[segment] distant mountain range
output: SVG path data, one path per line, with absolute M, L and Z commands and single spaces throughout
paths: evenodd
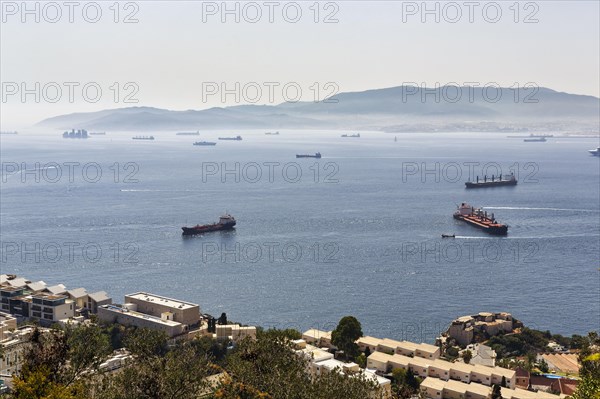
M 545 88 L 534 89 L 488 88 L 453 87 L 449 86 L 432 89 L 422 89 L 410 86 L 395 87 L 357 92 L 340 93 L 326 101 L 287 103 L 275 105 L 244 105 L 198 110 L 175 111 L 149 107 L 132 107 L 63 115 L 46 119 L 38 123 L 38 127 L 62 129 L 83 128 L 90 130 L 137 130 L 226 129 L 323 128 L 356 129 L 365 128 L 385 130 L 389 127 L 407 124 L 430 124 L 441 125 L 460 122 L 474 123 L 491 122 L 510 124 L 524 124 L 551 121 L 570 121 L 597 124 L 600 113 L 600 99 L 592 96 L 568 94 Z

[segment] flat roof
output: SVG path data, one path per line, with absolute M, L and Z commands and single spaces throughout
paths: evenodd
M 362 336 L 364 337 L 360 337 L 357 341 L 357 343 L 363 343 L 368 345 L 377 346 L 380 342 L 381 344 L 382 339 L 374 337 L 368 336 Z
M 131 298 L 136 299 L 142 301 L 152 302 L 173 308 L 184 309 L 190 309 L 195 307 L 199 307 L 199 305 L 159 295 L 143 292 L 136 293 L 124 296 L 127 298 Z
M 169 326 L 178 326 L 182 324 L 171 320 L 164 320 L 159 317 L 154 316 L 130 310 L 114 305 L 101 305 L 100 307 L 107 310 L 112 312 L 117 313 L 128 315 L 137 318 L 151 321 Z
M 316 339 L 322 338 L 331 339 L 331 332 L 324 331 L 316 329 L 309 329 L 302 334 L 303 336 L 305 335 L 314 338 L 318 338 Z
M 369 359 L 382 362 L 386 362 L 392 359 L 393 357 L 394 356 L 384 353 L 385 352 L 374 351 L 368 356 L 368 360 Z
M 430 388 L 439 391 L 443 390 L 445 383 L 446 382 L 442 380 L 437 378 L 430 377 L 426 377 L 421 383 L 421 387 Z

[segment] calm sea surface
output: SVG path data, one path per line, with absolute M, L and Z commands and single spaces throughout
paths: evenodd
M 110 133 L 85 140 L 63 139 L 59 133 L 27 132 L 1 138 L 2 175 L 1 208 L 2 273 L 13 273 L 48 283 L 106 291 L 119 303 L 128 292 L 147 291 L 199 303 L 203 311 L 216 315 L 226 311 L 230 320 L 269 327 L 332 328 L 343 315 L 356 315 L 368 335 L 429 342 L 457 316 L 482 311 L 507 311 L 530 326 L 563 334 L 584 334 L 600 327 L 600 159 L 586 153 L 599 145 L 598 140 L 553 138 L 544 143 L 528 143 L 499 134 L 397 134 L 363 132 L 361 138 L 340 138 L 341 131 L 281 131 L 279 136 L 266 136 L 263 131 L 242 131 L 243 141 L 219 141 L 215 147 L 194 147 L 191 142 L 235 135 L 239 132 L 214 132 L 193 136 L 176 136 L 174 132 L 154 133 L 155 141 L 130 140 L 135 133 Z M 508 238 L 493 237 L 452 219 L 452 213 L 461 201 L 483 207 L 510 228 Z M 212 222 L 227 210 L 239 221 L 236 230 L 183 239 L 180 226 Z M 466 191 L 464 184 L 472 175 L 497 174 L 498 166 L 504 174 L 514 171 L 520 180 L 518 186 Z M 322 152 L 323 159 L 296 159 L 294 154 Z M 456 239 L 441 239 L 441 233 L 456 234 Z

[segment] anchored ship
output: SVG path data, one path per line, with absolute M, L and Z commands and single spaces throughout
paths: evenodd
M 542 136 L 543 137 L 537 137 L 524 139 L 524 142 L 547 142 L 546 137 Z
M 485 175 L 483 181 L 480 181 L 478 175 L 475 182 L 465 182 L 466 188 L 480 188 L 500 186 L 513 186 L 517 184 L 517 180 L 512 172 L 508 179 L 503 179 L 501 173 L 497 180 L 493 174 L 490 181 Z
M 493 212 L 489 217 L 487 212 L 479 208 L 475 208 L 466 203 L 462 203 L 454 214 L 453 217 L 458 220 L 464 221 L 474 227 L 481 229 L 490 234 L 495 235 L 507 235 L 508 227 L 509 226 L 496 222 Z
M 296 158 L 316 158 L 320 159 L 321 158 L 321 154 L 322 153 L 318 152 L 313 155 L 309 154 L 298 154 L 297 153 Z
M 214 142 L 201 141 L 199 142 L 194 142 L 193 145 L 198 146 L 214 146 L 218 143 Z
M 197 136 L 199 135 L 199 131 L 195 131 L 197 132 L 179 132 L 175 134 L 178 135 L 184 135 L 189 136 L 194 135 L 192 136 Z
M 352 134 L 352 135 L 345 134 L 341 135 L 341 137 L 348 138 L 360 138 L 360 133 L 356 134 Z
M 239 136 L 233 137 L 220 137 L 217 139 L 222 140 L 239 141 L 243 140 L 242 139 L 242 137 L 238 135 Z
M 134 140 L 155 140 L 154 136 L 136 136 L 131 138 Z
M 592 150 L 588 150 L 589 153 L 595 156 L 600 156 L 600 147 L 596 148 L 598 149 Z
M 280 134 L 279 131 L 275 131 L 277 132 L 266 132 L 265 135 L 278 135 Z
M 183 232 L 182 235 L 195 235 L 204 233 L 209 232 L 233 229 L 236 224 L 235 218 L 228 214 L 224 214 L 226 215 L 221 216 L 218 223 L 209 224 L 205 225 L 197 225 L 193 227 L 182 227 Z

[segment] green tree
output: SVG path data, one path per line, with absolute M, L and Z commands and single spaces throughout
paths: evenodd
M 407 370 L 399 368 L 392 369 L 392 390 L 396 398 L 411 398 L 419 392 L 420 382 L 415 376 L 411 368 Z
M 359 349 L 355 341 L 363 336 L 362 328 L 360 323 L 354 316 L 345 316 L 340 321 L 336 329 L 332 331 L 332 342 L 338 349 L 342 350 L 347 358 L 353 358 L 358 355 Z
M 462 355 L 463 359 L 466 364 L 469 364 L 471 359 L 472 359 L 472 352 L 469 350 L 465 350 Z
M 492 388 L 491 399 L 503 399 L 501 392 L 501 388 L 500 385 L 496 384 L 494 384 Z
M 202 351 L 202 347 L 189 341 L 179 341 L 172 347 L 163 352 L 166 345 L 166 336 L 162 342 L 159 339 L 161 334 L 148 333 L 147 331 L 140 331 L 129 337 L 125 341 L 135 343 L 137 352 L 136 356 L 118 373 L 107 373 L 95 384 L 89 387 L 87 397 L 102 399 L 196 399 L 209 385 L 206 378 L 214 372 L 210 355 Z M 142 337 L 148 337 L 152 342 L 146 346 L 136 340 Z
M 448 348 L 447 347 L 445 354 L 449 359 L 456 359 L 459 355 L 459 351 L 457 347 L 452 346 Z
M 269 398 L 320 399 L 342 398 L 347 399 L 363 399 L 370 396 L 370 392 L 375 388 L 374 381 L 368 381 L 360 374 L 346 374 L 338 370 L 323 372 L 318 375 L 312 376 L 307 372 L 310 360 L 296 353 L 289 340 L 280 338 L 268 339 L 264 336 L 257 336 L 257 340 L 245 339 L 238 343 L 235 349 L 227 358 L 227 363 L 224 368 L 229 377 L 220 383 L 216 392 L 225 396 L 216 396 L 228 399 L 264 397 Z M 242 387 L 253 396 L 226 396 L 233 392 L 238 392 Z

